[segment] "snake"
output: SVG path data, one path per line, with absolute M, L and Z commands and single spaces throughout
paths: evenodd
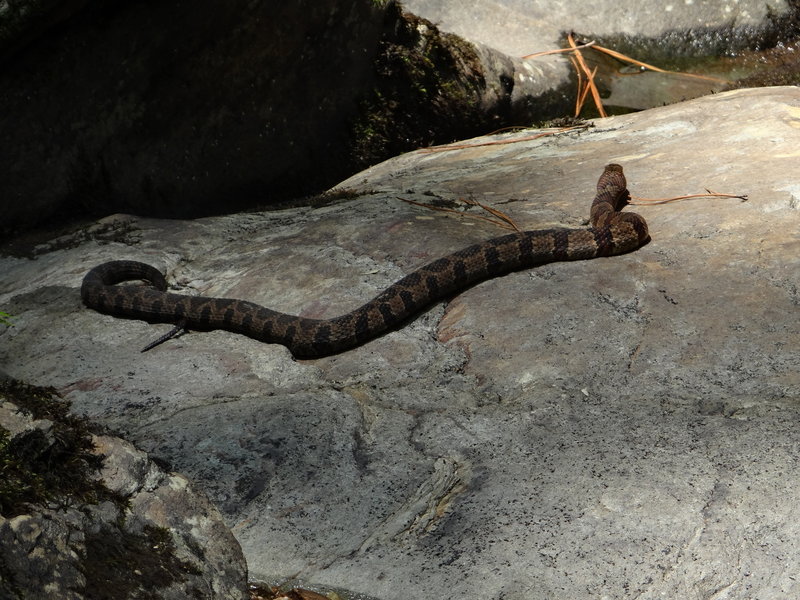
M 168 292 L 165 276 L 155 267 L 138 261 L 116 260 L 95 266 L 84 276 L 81 287 L 82 302 L 88 307 L 105 314 L 157 323 L 171 323 L 183 328 L 200 331 L 219 329 L 244 335 L 262 342 L 285 345 L 295 358 L 317 358 L 349 350 L 404 324 L 412 317 L 438 301 L 449 298 L 479 282 L 515 271 L 553 262 L 581 260 L 618 255 L 636 250 L 651 240 L 644 217 L 632 212 L 621 212 L 630 199 L 622 166 L 609 163 L 600 177 L 590 211 L 589 226 L 581 228 L 557 228 L 520 231 L 473 244 L 419 268 L 394 283 L 365 304 L 343 315 L 328 319 L 314 319 L 282 313 L 246 300 L 186 295 Z M 116 285 L 140 280 L 149 285 Z

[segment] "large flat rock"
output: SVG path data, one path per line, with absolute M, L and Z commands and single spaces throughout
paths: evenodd
M 554 598 L 788 598 L 800 596 L 798 424 L 800 401 L 800 190 L 795 169 L 800 151 L 800 90 L 794 87 L 736 91 L 635 114 L 599 120 L 588 131 L 533 139 L 530 131 L 474 141 L 509 142 L 442 152 L 413 152 L 374 167 L 341 184 L 364 195 L 331 205 L 186 221 L 151 220 L 118 215 L 37 247 L 34 258 L 0 257 L 0 308 L 15 315 L 15 327 L 0 332 L 0 365 L 11 376 L 58 388 L 78 412 L 89 415 L 192 479 L 220 508 L 246 553 L 252 577 L 290 578 L 356 590 L 383 599 L 470 597 L 539 600 Z M 626 256 L 545 266 L 485 282 L 428 311 L 404 328 L 343 355 L 295 362 L 286 349 L 225 332 L 190 333 L 141 355 L 138 349 L 169 327 L 103 316 L 81 306 L 78 290 L 84 272 L 105 259 L 136 258 L 166 270 L 168 280 L 185 293 L 247 298 L 276 309 L 313 316 L 334 316 L 366 300 L 406 272 L 462 246 L 501 234 L 492 224 L 463 220 L 403 203 L 397 196 L 420 201 L 471 197 L 505 211 L 526 228 L 585 225 L 597 177 L 607 162 L 623 164 L 634 196 L 665 197 L 711 190 L 749 195 L 749 201 L 709 198 L 635 209 L 649 221 L 652 243 Z

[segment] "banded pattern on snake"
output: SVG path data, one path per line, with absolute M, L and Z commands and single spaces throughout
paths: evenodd
M 320 357 L 351 349 L 399 325 L 431 304 L 484 280 L 518 270 L 556 261 L 579 260 L 622 254 L 636 249 L 650 241 L 646 221 L 636 213 L 621 213 L 629 198 L 622 166 L 611 164 L 606 166 L 598 182 L 590 213 L 590 227 L 573 229 L 565 228 L 525 231 L 494 238 L 465 248 L 423 266 L 390 286 L 363 306 L 336 318 L 320 320 L 284 314 L 244 300 L 182 295 L 167 292 L 167 283 L 162 273 L 150 265 L 133 261 L 111 261 L 92 268 L 83 279 L 81 295 L 85 305 L 102 313 L 152 322 L 182 323 L 187 328 L 199 330 L 224 329 L 265 342 L 283 344 L 298 358 Z M 152 286 L 118 286 L 114 284 L 142 279 Z

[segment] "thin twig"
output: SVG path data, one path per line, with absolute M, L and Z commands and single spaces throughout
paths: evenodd
M 461 198 L 461 201 L 473 206 L 477 206 L 495 216 L 511 226 L 512 229 L 516 231 L 520 231 L 519 227 L 516 224 L 511 217 L 499 210 L 472 199 Z
M 569 55 L 569 59 L 576 74 L 577 82 L 576 97 L 574 117 L 578 117 L 582 108 L 586 93 L 588 93 L 588 88 L 583 88 L 583 78 L 581 70 L 574 55 Z
M 569 58 L 573 65 L 578 79 L 578 91 L 576 101 L 576 108 L 575 117 L 579 115 L 583 107 L 587 95 L 590 91 L 600 116 L 605 118 L 606 114 L 596 86 L 594 82 L 594 77 L 597 71 L 597 66 L 591 73 L 579 49 L 592 48 L 621 61 L 636 65 L 644 69 L 660 73 L 671 74 L 693 78 L 724 84 L 730 81 L 717 77 L 706 75 L 667 70 L 638 60 L 611 49 L 601 46 L 594 40 L 577 45 L 571 33 L 566 37 L 570 47 L 539 52 L 523 56 L 522 59 L 529 59 L 547 55 L 570 52 Z M 588 81 L 583 81 L 584 75 Z
M 398 196 L 397 198 L 407 203 L 436 211 L 451 213 L 459 216 L 482 220 L 504 229 L 520 232 L 521 230 L 511 217 L 499 210 L 472 199 L 458 198 L 462 202 L 471 206 L 476 206 L 498 218 L 494 219 L 483 215 L 472 214 L 445 207 L 441 207 L 404 198 Z M 659 205 L 683 200 L 703 198 L 736 198 L 744 202 L 748 200 L 748 196 L 743 194 L 720 193 L 707 189 L 705 194 L 692 194 L 667 198 L 652 199 L 637 197 L 631 197 L 628 204 L 635 205 Z M 169 333 L 165 337 L 150 345 L 147 349 L 171 337 Z M 177 328 L 170 334 L 175 335 Z
M 525 59 L 537 58 L 542 56 L 555 54 L 558 53 L 572 52 L 575 49 L 571 48 L 562 48 L 560 49 L 556 49 L 545 51 L 538 52 L 527 55 L 520 57 L 524 60 Z M 577 46 L 577 48 L 586 48 L 591 47 L 597 43 L 593 40 L 586 43 Z
M 592 72 L 587 65 L 580 50 L 578 48 L 571 33 L 567 36 L 567 40 L 573 52 L 572 56 L 574 56 L 587 78 L 587 82 L 600 117 L 605 117 L 608 115 L 605 111 L 598 91 L 594 81 L 594 75 L 597 71 Z
M 471 148 L 487 146 L 511 144 L 521 142 L 534 140 L 543 137 L 557 134 L 579 129 L 585 129 L 589 127 L 588 123 L 541 132 L 528 136 L 510 139 L 500 140 L 492 140 L 484 142 L 474 143 L 465 143 L 441 145 L 418 149 L 418 152 L 425 153 L 432 153 Z
M 397 198 L 407 203 L 437 211 L 452 213 L 461 216 L 486 221 L 504 229 L 520 231 L 514 222 L 508 216 L 493 209 L 487 207 L 476 201 L 464 201 L 470 204 L 476 205 L 499 217 L 501 220 L 494 219 L 481 215 L 467 213 L 444 207 L 438 207 L 433 205 L 404 198 L 398 196 Z
M 748 196 L 741 194 L 718 193 L 707 189 L 705 194 L 692 194 L 667 198 L 650 199 L 646 198 L 632 197 L 628 203 L 632 205 L 653 205 L 664 204 L 677 201 L 690 199 L 719 197 L 720 198 L 738 198 L 743 202 L 748 201 Z
M 529 128 L 528 126 L 518 125 L 509 126 L 494 130 L 482 135 L 486 136 L 490 136 L 508 132 L 512 132 L 524 130 Z
M 576 111 L 575 116 L 577 118 L 582 110 L 589 92 L 595 90 L 594 77 L 597 72 L 597 67 L 595 67 L 591 74 L 591 79 L 587 80 L 581 91 L 580 88 L 576 105 Z M 602 105 L 600 111 L 602 115 Z
M 731 82 L 727 80 L 716 77 L 705 75 L 666 70 L 634 59 L 616 51 L 597 45 L 593 45 L 594 49 L 609 55 L 622 61 L 637 65 L 651 71 L 668 74 L 673 74 L 702 79 L 726 84 Z

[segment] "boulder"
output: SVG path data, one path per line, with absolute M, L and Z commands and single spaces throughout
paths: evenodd
M 0 258 L 0 309 L 13 314 L 15 326 L 0 331 L 0 363 L 11 376 L 57 388 L 79 413 L 110 427 L 150 456 L 168 461 L 217 505 L 247 557 L 251 577 L 271 582 L 292 579 L 365 593 L 386 600 L 429 597 L 544 598 L 797 598 L 799 465 L 796 460 L 800 378 L 798 187 L 795 176 L 800 125 L 800 90 L 795 87 L 736 90 L 639 113 L 596 120 L 591 128 L 562 132 L 529 130 L 468 140 L 454 147 L 415 151 L 372 167 L 338 185 L 339 202 L 184 221 L 114 215 Z M 139 350 L 170 327 L 102 315 L 81 306 L 80 281 L 89 268 L 109 259 L 139 259 L 163 270 L 174 292 L 248 299 L 278 310 L 314 317 L 332 317 L 363 303 L 407 272 L 462 247 L 506 232 L 490 223 L 409 204 L 399 198 L 460 210 L 459 198 L 473 199 L 505 212 L 525 229 L 585 226 L 598 175 L 611 162 L 623 164 L 633 196 L 659 198 L 714 191 L 748 197 L 699 198 L 661 205 L 631 207 L 648 220 L 652 242 L 625 256 L 543 266 L 484 282 L 424 312 L 406 326 L 344 354 L 316 360 L 294 361 L 287 349 L 223 331 L 187 333 L 141 355 Z
M 212 2 L 109 5 L 105 2 L 91 2 L 54 31 L 32 42 L 3 65 L 0 75 L 0 104 L 5 107 L 0 118 L 0 158 L 8 166 L 4 194 L 8 216 L 4 229 L 40 223 L 44 218 L 90 211 L 131 210 L 143 214 L 175 215 L 220 212 L 286 195 L 288 189 L 300 194 L 340 179 L 336 160 L 326 160 L 345 141 L 346 121 L 354 115 L 358 96 L 369 78 L 382 23 L 382 11 L 369 0 L 313 2 L 299 1 L 288 3 L 234 1 L 220 5 Z M 313 176 L 302 174 L 307 188 L 297 183 L 309 160 L 318 166 Z
M 404 0 L 404 5 L 409 11 L 435 22 L 445 31 L 456 33 L 468 40 L 483 43 L 512 56 L 523 56 L 535 52 L 560 47 L 559 42 L 565 32 L 574 31 L 605 37 L 624 35 L 641 38 L 659 38 L 662 46 L 692 48 L 693 53 L 725 54 L 740 49 L 760 36 L 780 28 L 780 21 L 795 11 L 791 3 L 780 0 L 740 0 L 736 2 L 725 0 L 707 0 L 700 2 L 662 3 L 644 8 L 637 0 L 603 0 L 590 4 L 577 0 L 468 0 L 455 4 L 446 0 Z
M 795 2 L 747 0 L 732 2 L 724 0 L 665 2 L 642 9 L 642 4 L 633 0 L 603 1 L 589 4 L 575 0 L 548 1 L 534 0 L 470 0 L 456 4 L 441 0 L 407 0 L 404 5 L 414 13 L 436 22 L 443 31 L 453 32 L 472 42 L 484 44 L 512 56 L 532 56 L 523 63 L 541 73 L 552 88 L 551 96 L 574 98 L 577 84 L 574 67 L 564 54 L 542 56 L 538 53 L 566 47 L 566 34 L 572 32 L 579 43 L 595 42 L 597 46 L 582 49 L 582 58 L 590 68 L 607 114 L 617 114 L 660 106 L 722 91 L 729 88 L 796 84 L 800 78 L 795 44 L 800 34 L 800 9 Z M 649 70 L 597 50 L 601 46 L 667 71 Z M 596 115 L 593 107 L 586 107 L 581 114 Z
M 29 42 L 0 65 L 0 161 L 6 166 L 3 184 L 4 216 L 0 234 L 88 213 L 131 212 L 142 215 L 176 217 L 218 214 L 319 192 L 368 165 L 413 148 L 474 135 L 553 113 L 553 101 L 534 102 L 547 90 L 539 68 L 439 32 L 433 24 L 402 12 L 396 2 L 295 0 L 291 2 L 179 2 L 172 0 L 154 4 L 89 2 L 63 23 Z M 0 2 L 0 30 L 22 14 L 22 10 L 3 10 Z M 37 4 L 37 13 L 56 20 L 60 12 L 44 3 Z M 23 39 L 39 29 L 29 22 Z
M 0 2 L 0 64 L 10 59 L 18 52 L 29 44 L 34 42 L 44 34 L 76 13 L 87 4 L 89 0 L 17 0 Z
M 247 599 L 247 571 L 241 549 L 222 520 L 218 510 L 181 475 L 166 472 L 129 443 L 113 436 L 83 433 L 86 423 L 73 417 L 54 419 L 33 416 L 47 401 L 38 398 L 32 408 L 29 398 L 48 393 L 5 381 L 0 392 L 0 454 L 5 482 L 0 486 L 0 595 L 4 598 L 48 598 L 68 600 L 141 597 L 176 600 L 189 597 L 229 599 Z M 85 469 L 75 468 L 83 455 L 90 463 Z M 22 399 L 25 410 L 15 404 Z M 90 465 L 102 465 L 96 472 Z M 59 476 L 68 471 L 73 477 Z

